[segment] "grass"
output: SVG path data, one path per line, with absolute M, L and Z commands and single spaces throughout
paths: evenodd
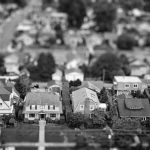
M 36 147 L 16 147 L 15 150 L 38 150 L 38 148 Z
M 10 142 L 38 142 L 39 136 L 38 125 L 24 124 L 20 125 L 16 126 L 18 127 L 10 128 L 3 128 L 2 131 L 2 141 L 3 143 Z

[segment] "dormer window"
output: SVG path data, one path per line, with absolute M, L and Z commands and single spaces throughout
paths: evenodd
M 129 84 L 125 84 L 125 88 L 129 88 L 131 86 Z
M 138 88 L 138 84 L 134 84 L 133 86 L 134 88 Z
M 80 110 L 84 110 L 84 105 L 80 105 Z

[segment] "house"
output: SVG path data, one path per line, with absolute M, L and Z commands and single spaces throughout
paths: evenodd
M 57 69 L 56 69 L 55 73 L 52 74 L 52 80 L 59 81 L 63 80 L 62 79 L 63 74 L 61 70 Z
M 60 115 L 62 114 L 62 103 L 59 99 L 59 96 L 55 94 L 48 92 L 30 92 L 26 95 L 25 100 L 24 110 L 23 112 L 26 118 L 30 120 L 39 119 L 51 118 L 53 120 L 60 119 Z
M 47 86 L 47 82 L 32 82 L 31 87 L 31 91 L 34 92 L 44 92 L 48 91 L 47 88 L 48 90 Z
M 72 92 L 71 99 L 72 97 L 72 103 L 73 111 L 74 113 L 79 112 L 84 113 L 82 114 L 90 115 L 90 112 L 94 110 L 95 109 L 99 108 L 99 105 L 100 103 L 97 96 L 96 92 L 93 91 L 87 88 L 82 88 L 78 90 Z
M 76 53 L 71 52 L 67 53 L 66 58 L 66 63 L 67 61 L 66 66 L 67 69 L 75 68 L 79 68 L 79 66 L 81 66 L 85 64 L 86 65 L 88 65 L 89 62 L 87 52 L 86 54 L 86 50 L 84 53 L 82 49 L 82 53 L 78 51 L 74 52 Z
M 126 98 L 126 96 L 124 95 L 120 95 L 120 97 L 119 95 L 117 99 L 118 109 L 119 117 L 124 118 L 142 118 L 144 121 L 145 119 L 150 117 L 150 104 L 148 99 L 144 99 L 132 98 Z
M 102 81 L 83 81 L 81 86 L 80 87 L 80 88 L 84 87 L 92 90 L 98 92 L 102 91 L 101 90 L 104 86 L 104 82 Z
M 47 83 L 48 92 L 58 93 L 60 96 L 62 89 L 62 82 L 60 81 L 52 81 L 54 80 L 50 81 Z
M 19 95 L 18 93 L 14 88 L 10 87 L 0 87 L 0 115 L 6 115 L 13 114 L 14 110 L 13 103 L 17 103 L 17 102 L 19 99 Z
M 143 91 L 148 88 L 150 88 L 150 80 L 148 79 L 141 79 L 142 83 L 142 91 Z
M 137 60 L 135 61 L 131 63 L 130 62 L 131 74 L 133 76 L 139 76 L 140 77 L 148 73 L 149 69 L 149 66 L 147 65 L 143 62 L 139 60 Z
M 141 92 L 142 88 L 142 80 L 141 82 L 140 78 L 132 76 L 115 76 L 114 78 L 113 85 L 114 89 L 117 93 L 117 95 L 125 94 L 129 94 L 132 92 L 130 91 L 135 91 L 140 90 Z
M 113 86 L 113 84 L 104 82 L 100 80 L 96 81 L 92 80 L 86 80 L 88 81 L 83 81 L 81 86 L 80 87 L 80 88 L 84 87 L 88 88 L 97 92 L 99 92 L 104 88 L 109 89 L 107 90 L 111 90 Z
M 66 80 L 70 82 L 71 81 L 75 81 L 79 79 L 81 82 L 84 80 L 84 76 L 83 72 L 79 69 L 69 69 L 65 71 L 65 76 Z

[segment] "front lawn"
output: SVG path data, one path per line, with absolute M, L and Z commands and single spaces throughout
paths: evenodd
M 18 127 L 6 128 L 2 128 L 2 141 L 3 143 L 10 142 L 38 142 L 39 136 L 39 130 L 38 132 L 39 128 L 38 125 L 26 124 L 22 124 L 20 125 L 16 126 Z

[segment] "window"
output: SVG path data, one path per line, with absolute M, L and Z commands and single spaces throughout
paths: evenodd
M 29 114 L 29 118 L 34 118 L 35 116 L 35 114 Z
M 94 110 L 94 105 L 90 105 L 90 110 Z
M 50 107 L 48 104 L 48 109 L 49 111 Z
M 32 106 L 30 104 L 30 110 L 32 110 Z
M 35 105 L 35 110 L 37 110 L 37 105 Z
M 91 97 L 94 98 L 95 98 L 95 95 L 91 93 Z
M 2 107 L 2 103 L 0 103 L 0 109 Z
M 138 88 L 138 84 L 134 84 L 133 86 L 134 88 Z
M 55 110 L 55 105 L 53 105 L 53 110 Z
M 50 117 L 55 118 L 56 118 L 56 114 L 50 114 Z
M 45 109 L 45 106 L 43 105 L 40 106 L 41 109 Z
M 131 86 L 129 84 L 125 84 L 125 88 L 129 88 Z
M 80 110 L 84 110 L 84 105 L 80 105 Z

